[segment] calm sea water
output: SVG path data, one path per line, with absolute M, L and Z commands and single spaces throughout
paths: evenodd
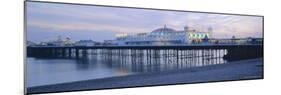
M 132 74 L 163 71 L 181 69 L 195 67 L 205 66 L 217 64 L 223 64 L 227 62 L 221 57 L 225 54 L 219 54 L 222 56 L 204 57 L 191 57 L 178 55 L 180 56 L 179 60 L 178 58 L 162 55 L 160 51 L 161 55 L 153 56 L 148 56 L 144 55 L 141 57 L 131 57 L 130 55 L 121 57 L 117 55 L 116 56 L 106 57 L 99 55 L 95 55 L 89 54 L 86 58 L 78 59 L 58 59 L 60 58 L 52 59 L 28 57 L 27 60 L 26 71 L 27 69 L 27 87 L 47 85 L 61 83 L 77 81 L 93 79 L 107 78 L 111 77 L 131 75 Z

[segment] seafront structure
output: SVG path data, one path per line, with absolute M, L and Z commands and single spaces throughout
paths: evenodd
M 149 33 L 139 33 L 134 35 L 126 34 L 117 34 L 116 36 L 117 44 L 120 45 L 183 45 L 200 43 L 204 43 L 204 41 L 206 41 L 211 37 L 212 33 L 212 28 L 208 28 L 208 31 L 205 31 L 205 32 L 192 29 L 189 29 L 189 27 L 184 27 L 184 30 L 180 30 L 178 31 L 174 29 L 166 27 L 166 24 L 164 27 L 156 29 Z
M 263 38 L 250 37 L 244 38 L 235 38 L 237 37 L 233 36 L 230 38 L 217 38 L 213 37 L 213 30 L 210 26 L 206 31 L 201 31 L 193 29 L 190 29 L 190 28 L 186 26 L 181 30 L 177 30 L 170 28 L 168 28 L 165 24 L 164 27 L 159 28 L 154 30 L 150 32 L 146 32 L 134 34 L 120 33 L 122 34 L 116 34 L 116 39 L 112 40 L 110 40 L 104 39 L 103 42 L 99 42 L 94 40 L 88 39 L 90 40 L 82 40 L 74 41 L 69 37 L 62 38 L 60 35 L 56 40 L 47 41 L 45 42 L 41 42 L 38 44 L 36 43 L 31 41 L 27 41 L 27 46 L 163 46 L 192 45 L 198 44 L 202 45 L 233 44 L 243 45 L 246 44 L 263 44 Z

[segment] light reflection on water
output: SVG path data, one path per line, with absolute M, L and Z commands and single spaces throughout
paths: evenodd
M 172 54 L 167 55 L 160 51 L 156 55 L 156 53 L 149 56 L 146 55 L 147 52 L 137 53 L 133 53 L 139 55 L 131 55 L 131 50 L 128 54 L 120 56 L 121 55 L 114 55 L 108 56 L 97 54 L 92 53 L 88 53 L 87 57 L 79 59 L 43 59 L 35 58 L 31 57 L 27 58 L 27 85 L 28 87 L 45 85 L 76 81 L 94 79 L 105 78 L 109 77 L 122 76 L 139 73 L 148 72 L 154 72 L 172 70 L 182 69 L 187 68 L 204 66 L 227 63 L 222 57 L 226 53 L 222 51 L 211 52 L 208 54 L 213 56 L 204 55 L 199 53 L 199 51 L 197 55 L 192 55 L 193 57 L 187 54 L 187 55 L 183 52 L 179 52 L 179 56 L 177 57 Z M 219 55 L 211 55 L 217 52 L 220 53 Z

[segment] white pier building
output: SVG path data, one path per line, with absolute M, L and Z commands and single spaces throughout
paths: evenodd
M 212 28 L 208 28 L 208 31 L 203 32 L 203 31 L 192 30 L 187 27 L 184 27 L 184 29 L 178 31 L 174 29 L 166 27 L 166 24 L 164 27 L 156 29 L 149 33 L 140 33 L 132 35 L 128 34 L 117 34 L 116 36 L 116 40 L 118 45 L 159 45 L 183 45 L 194 44 L 203 43 L 204 41 L 205 40 L 210 38 L 212 34 Z

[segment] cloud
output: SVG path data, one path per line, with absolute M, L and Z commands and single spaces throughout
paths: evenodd
M 59 22 L 60 20 L 79 21 L 96 21 L 100 20 L 107 21 L 129 21 L 133 20 L 129 18 L 121 15 L 116 14 L 116 12 L 111 13 L 106 11 L 102 11 L 102 9 L 106 9 L 107 7 L 102 8 L 102 7 L 89 6 L 73 5 L 55 4 L 45 4 L 30 2 L 28 2 L 27 9 L 27 14 L 30 19 L 46 19 L 50 20 L 50 18 L 56 18 L 52 21 Z
M 180 13 L 176 14 L 179 16 L 173 15 L 169 15 L 177 18 L 170 19 L 173 17 L 166 17 L 165 23 L 170 23 L 170 25 L 174 27 L 178 27 L 178 26 L 182 27 L 186 25 L 194 29 L 201 31 L 207 31 L 208 27 L 212 27 L 213 29 L 214 36 L 218 38 L 228 38 L 233 36 L 242 37 L 240 38 L 247 37 L 262 37 L 262 18 L 260 17 L 246 16 L 235 15 L 215 14 L 197 13 L 193 13 L 188 12 L 184 13 Z
M 207 27 L 212 27 L 214 32 L 214 36 L 220 38 L 228 38 L 234 35 L 238 37 L 247 37 L 251 36 L 256 37 L 262 37 L 262 21 L 261 17 L 242 16 L 236 15 L 214 14 L 187 12 L 164 11 L 154 10 L 133 9 L 123 8 L 114 8 L 110 7 L 90 6 L 72 5 L 64 4 L 58 4 L 42 3 L 28 2 L 27 7 L 27 21 L 28 29 L 32 29 L 32 27 L 38 27 L 43 29 L 53 31 L 75 31 L 83 33 L 83 31 L 92 31 L 93 33 L 98 32 L 107 31 L 119 33 L 132 33 L 149 32 L 164 25 L 168 25 L 166 26 L 178 30 L 182 30 L 184 26 L 188 26 L 194 29 L 201 31 L 207 31 Z
M 36 20 L 38 21 L 27 21 L 27 26 L 33 27 L 37 27 L 50 30 L 59 31 L 80 31 L 78 32 L 85 31 L 89 31 L 96 32 L 103 31 L 107 31 L 121 33 L 130 33 L 134 32 L 135 33 L 147 32 L 150 31 L 143 28 L 133 27 L 126 27 L 110 25 L 106 24 L 102 24 L 86 23 L 75 23 L 63 22 L 57 23 L 45 21 L 40 20 L 42 21 Z

